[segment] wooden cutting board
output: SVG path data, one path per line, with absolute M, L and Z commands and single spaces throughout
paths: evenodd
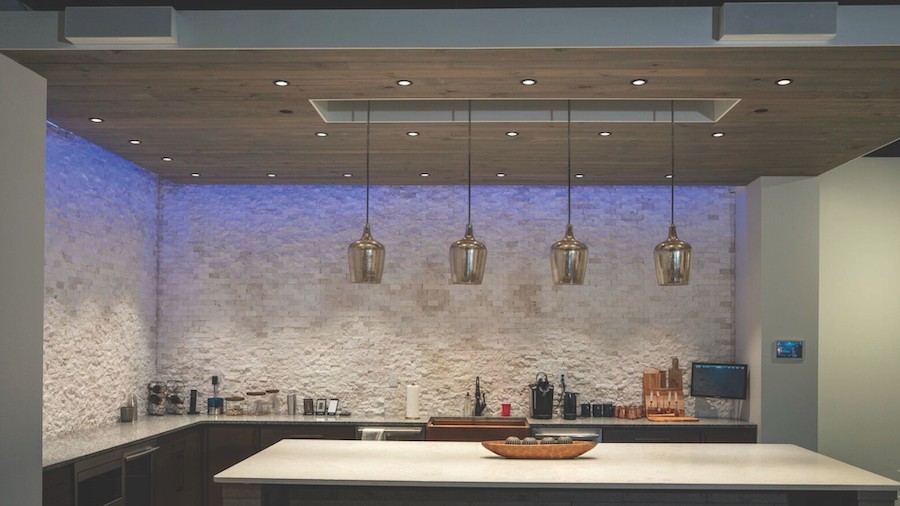
M 648 420 L 652 422 L 698 422 L 700 418 L 692 417 L 687 417 L 665 416 L 656 417 L 652 416 L 648 416 Z

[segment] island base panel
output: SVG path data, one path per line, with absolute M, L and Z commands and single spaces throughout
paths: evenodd
M 538 506 L 574 506 L 578 505 L 609 506 L 625 504 L 676 504 L 680 506 L 704 505 L 801 506 L 895 506 L 896 493 L 839 491 L 744 491 L 722 490 L 620 490 L 564 489 L 481 488 L 427 487 L 331 486 L 302 486 L 226 484 L 223 488 L 224 506 L 346 506 L 364 504 L 389 504 L 393 506 L 436 505 L 483 505 L 522 504 Z

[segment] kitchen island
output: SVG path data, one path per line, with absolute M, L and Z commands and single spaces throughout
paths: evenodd
M 316 504 L 320 506 L 388 502 L 394 505 L 435 504 L 523 504 L 546 505 L 646 503 L 690 505 L 695 504 L 762 504 L 894 506 L 900 483 L 793 445 L 691 444 L 602 444 L 574 460 L 509 460 L 496 456 L 477 443 L 284 440 L 214 476 L 215 482 L 224 484 L 225 506 Z

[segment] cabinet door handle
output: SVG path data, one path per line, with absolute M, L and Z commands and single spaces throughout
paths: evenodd
M 638 437 L 634 439 L 637 442 L 670 442 L 672 438 L 660 437 Z
M 134 460 L 142 457 L 146 455 L 154 452 L 160 448 L 157 446 L 155 447 L 149 447 L 145 449 L 125 456 L 124 458 L 125 462 L 130 462 Z

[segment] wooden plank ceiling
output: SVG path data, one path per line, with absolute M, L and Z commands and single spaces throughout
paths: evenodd
M 365 179 L 365 124 L 326 124 L 309 103 L 310 99 L 518 98 L 601 99 L 738 98 L 742 100 L 717 123 L 676 125 L 676 167 L 679 184 L 744 185 L 761 176 L 814 176 L 900 138 L 900 47 L 824 47 L 732 48 L 435 50 L 9 51 L 3 53 L 48 78 L 49 120 L 173 182 L 278 184 L 359 184 Z M 572 163 L 582 185 L 666 184 L 664 177 L 670 170 L 670 140 L 668 123 L 574 123 L 572 127 Z M 566 182 L 566 123 L 476 123 L 473 127 L 473 179 L 476 184 L 560 185 Z M 466 125 L 462 124 L 373 124 L 371 135 L 371 179 L 373 184 L 462 184 L 466 174 Z M 779 77 L 795 80 L 790 86 L 776 86 Z M 519 84 L 523 77 L 539 81 L 533 87 Z M 649 79 L 645 86 L 631 86 L 633 78 Z M 397 79 L 412 79 L 413 86 L 397 86 Z M 275 79 L 289 80 L 290 86 L 274 87 Z M 103 117 L 103 123 L 90 123 L 89 117 Z

